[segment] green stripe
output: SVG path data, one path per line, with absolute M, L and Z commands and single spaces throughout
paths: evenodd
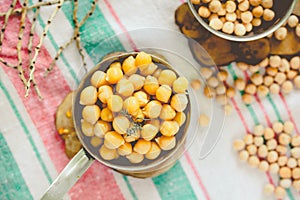
M 115 34 L 111 27 L 103 15 L 97 6 L 92 16 L 88 19 L 86 24 L 82 27 L 81 32 L 81 39 L 83 46 L 90 57 L 93 61 L 95 63 L 99 62 L 107 53 L 114 51 L 124 51 L 125 49 L 120 41 L 116 37 L 112 40 L 108 41 L 104 39 L 111 37 Z M 154 182 L 163 200 L 172 197 L 173 199 L 180 196 L 184 194 L 188 194 L 185 199 L 197 199 L 192 188 L 188 179 L 181 166 L 179 162 L 177 162 L 176 166 L 164 174 L 152 179 Z M 66 3 L 62 8 L 70 24 L 74 27 L 72 16 L 72 5 Z M 92 2 L 91 1 L 79 1 L 80 8 L 85 9 L 83 12 L 78 12 L 79 19 L 82 19 L 90 7 L 88 2 Z M 133 197 L 136 198 L 136 195 L 133 190 L 129 182 L 124 179 Z M 176 181 L 176 190 L 173 189 Z M 165 179 L 169 179 L 173 181 L 165 181 Z M 107 38 L 102 38 L 101 36 L 105 36 Z
M 255 122 L 255 124 L 260 124 L 259 120 L 258 119 L 254 110 L 251 105 L 248 105 L 246 106 L 251 114 L 252 117 Z M 278 121 L 281 121 L 282 123 L 282 120 L 280 116 L 279 112 L 275 104 L 269 94 L 267 97 L 272 105 L 273 109 L 274 109 L 278 119 Z M 228 65 L 228 70 L 234 79 L 235 81 L 238 78 L 234 70 L 232 69 L 232 65 Z M 286 189 L 286 191 L 288 195 L 289 199 L 294 200 L 293 194 L 292 193 L 290 189 Z
M 191 188 L 190 184 L 185 184 L 190 182 L 189 181 L 179 161 L 170 170 L 163 174 L 157 177 L 154 177 L 153 180 L 157 189 L 158 190 L 160 195 L 163 200 L 176 200 L 197 199 L 192 188 Z
M 18 166 L 2 133 L 0 131 L 0 187 L 0 199 L 18 199 L 29 200 L 33 199 L 33 198 L 26 184 Z
M 134 191 L 128 179 L 128 177 L 123 175 L 123 178 L 132 196 L 134 200 L 138 200 L 137 196 Z
M 72 68 L 68 62 L 64 55 L 64 53 L 62 53 L 60 57 L 65 65 L 66 65 L 68 70 L 70 73 L 72 77 L 75 81 L 78 85 L 80 81 L 79 80 L 77 76 L 75 71 Z M 56 53 L 59 49 L 59 47 L 55 41 L 50 31 L 48 31 L 47 36 L 50 41 L 55 49 L 56 51 Z M 41 27 L 44 28 L 45 28 L 46 25 L 45 24 L 41 16 L 39 14 L 38 16 L 38 22 L 39 22 Z M 29 0 L 29 1 L 31 5 L 33 4 L 32 0 Z M 34 11 L 35 13 L 35 8 Z
M 43 160 L 42 159 L 40 154 L 34 142 L 29 130 L 24 121 L 12 98 L 9 93 L 7 89 L 3 84 L 1 80 L 0 81 L 0 89 L 2 90 L 6 97 L 18 120 L 29 141 L 38 160 L 47 178 L 49 183 L 52 183 L 52 179 Z

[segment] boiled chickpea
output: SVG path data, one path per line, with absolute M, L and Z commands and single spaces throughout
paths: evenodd
M 155 159 L 160 155 L 161 151 L 160 147 L 158 146 L 156 142 L 151 142 L 151 146 L 150 149 L 145 155 L 146 158 L 151 160 Z
M 121 68 L 114 67 L 110 67 L 107 71 L 106 80 L 108 82 L 111 84 L 115 84 L 120 80 L 123 78 L 123 73 L 121 69 Z
M 162 72 L 161 72 L 159 77 L 158 78 L 158 83 L 161 85 L 167 85 L 172 86 L 174 81 L 178 78 L 177 77 L 175 73 L 176 72 L 174 72 L 171 70 L 162 70 Z
M 132 147 L 130 143 L 127 142 L 125 143 L 118 148 L 117 151 L 119 155 L 124 156 L 128 155 L 132 153 Z
M 152 101 L 151 101 L 144 107 L 143 112 L 146 117 L 151 118 L 155 118 L 159 117 L 162 107 L 161 103 L 158 101 L 154 100 Z
M 179 126 L 177 122 L 175 121 L 165 121 L 163 122 L 162 123 L 160 129 L 161 134 L 165 136 L 172 136 L 176 135 L 179 130 Z
M 93 129 L 95 136 L 96 136 L 100 138 L 103 138 L 106 133 L 111 130 L 111 126 L 110 123 L 106 122 L 102 120 L 99 120 L 94 126 L 94 131 Z
M 118 155 L 116 149 L 109 149 L 104 145 L 103 144 L 99 150 L 99 152 L 101 156 L 104 160 L 111 160 L 115 159 Z
M 157 67 L 157 65 L 153 63 L 152 63 L 148 65 L 142 69 L 140 67 L 140 73 L 144 76 L 151 75 L 156 71 Z
M 134 146 L 133 150 L 136 152 L 140 154 L 145 154 L 150 150 L 151 146 L 151 142 L 143 139 L 139 139 Z
M 248 151 L 244 150 L 243 150 L 239 152 L 239 159 L 244 162 L 246 162 L 248 160 L 249 156 L 249 155 Z
M 156 91 L 156 96 L 157 100 L 158 100 L 164 103 L 168 103 L 169 100 L 172 94 L 172 90 L 170 86 L 168 85 L 162 85 L 158 87 Z
M 98 88 L 103 85 L 107 84 L 106 79 L 106 73 L 102 71 L 97 71 L 95 72 L 94 72 L 92 76 L 90 82 L 91 80 L 91 84 L 95 87 Z
M 112 125 L 115 131 L 120 134 L 125 134 L 130 125 L 130 121 L 126 118 L 128 117 L 122 116 L 118 116 L 113 119 Z
M 186 119 L 186 116 L 184 112 L 177 112 L 175 118 L 173 120 L 177 122 L 179 126 L 182 126 L 184 123 Z
M 125 97 L 131 96 L 132 95 L 134 91 L 134 87 L 131 81 L 130 81 L 126 79 L 123 79 L 119 81 L 116 86 L 116 92 L 122 96 Z
M 145 92 L 141 91 L 137 91 L 139 92 L 135 92 L 133 96 L 137 99 L 138 102 L 140 107 L 144 107 L 149 101 L 149 97 L 148 96 Z
M 216 88 L 215 91 L 216 89 L 216 94 L 218 95 L 222 95 L 226 93 L 226 88 L 223 84 L 219 84 Z
M 208 79 L 212 76 L 213 72 L 213 70 L 209 68 L 206 68 L 202 67 L 201 69 L 200 67 L 200 72 L 203 77 L 203 78 L 207 80 Z
M 95 124 L 98 120 L 100 116 L 101 111 L 99 107 L 96 105 L 87 105 L 89 106 L 85 106 L 82 111 L 82 116 L 84 120 L 92 124 Z
M 151 95 L 155 95 L 156 91 L 159 87 L 159 83 L 157 79 L 155 77 L 148 75 L 145 80 L 144 86 L 143 87 L 146 92 Z
M 104 86 L 100 86 L 98 90 L 98 97 L 101 102 L 105 104 L 107 103 L 107 99 L 111 96 L 113 95 L 112 87 L 111 87 L 107 85 L 102 85 Z
M 120 96 L 116 95 L 111 95 L 107 100 L 107 107 L 113 112 L 118 112 L 122 110 L 123 106 L 123 100 Z
M 176 138 L 173 136 L 162 136 L 155 139 L 155 140 L 159 146 L 162 150 L 170 150 L 174 148 L 176 144 Z
M 263 19 L 266 21 L 270 21 L 274 19 L 275 15 L 274 11 L 269 9 L 265 9 L 263 15 Z
M 150 64 L 152 63 L 152 59 L 151 55 L 148 54 L 144 52 L 139 52 L 136 57 L 135 60 L 135 65 L 140 68 Z
M 136 65 L 135 64 L 135 58 L 132 56 L 127 57 L 123 62 L 122 65 L 122 69 L 125 74 L 125 75 L 129 76 L 137 72 L 138 69 Z
M 133 96 L 126 98 L 124 102 L 124 108 L 128 113 L 132 115 L 136 115 L 138 112 L 140 108 L 140 105 L 137 98 Z
M 199 90 L 201 88 L 201 84 L 200 80 L 196 79 L 195 79 L 191 81 L 191 87 L 195 90 Z
M 180 77 L 176 79 L 173 83 L 173 91 L 177 93 L 185 93 L 188 87 L 188 80 L 184 77 Z
M 245 80 L 244 80 L 241 78 L 237 78 L 234 83 L 235 86 L 238 90 L 243 91 L 245 88 L 246 84 Z
M 164 104 L 162 107 L 161 112 L 159 117 L 161 118 L 159 119 L 166 120 L 171 120 L 175 118 L 176 114 L 175 110 L 169 105 L 168 104 Z
M 101 112 L 101 116 L 100 116 L 102 120 L 108 122 L 112 122 L 113 120 L 113 114 L 112 112 L 109 108 L 105 107 L 107 108 L 103 108 Z
M 137 74 L 132 74 L 134 75 L 131 75 L 128 79 L 133 85 L 135 91 L 140 90 L 142 88 L 143 88 L 145 81 L 145 77 L 142 76 Z
M 125 143 L 125 142 L 122 136 L 118 133 L 114 131 L 109 131 L 111 132 L 107 132 L 104 137 L 104 145 L 109 149 L 116 149 Z
M 93 128 L 94 128 L 92 124 L 84 120 L 82 120 L 81 123 L 81 127 L 82 131 L 84 134 L 85 135 L 89 137 L 94 136 L 94 133 Z
M 85 88 L 81 91 L 80 96 L 80 102 L 78 102 L 82 105 L 92 105 L 96 103 L 97 99 L 97 89 L 93 86 L 89 86 Z
M 143 154 L 139 154 L 139 153 L 133 151 L 131 154 L 127 155 L 126 156 L 127 159 L 132 163 L 136 164 L 142 162 L 144 160 L 144 156 Z
M 155 126 L 151 124 L 145 124 L 142 128 L 141 132 L 141 136 L 146 140 L 149 141 L 153 139 L 156 135 L 157 134 L 159 129 Z
M 201 114 L 198 120 L 200 125 L 200 126 L 204 127 L 208 126 L 210 122 L 210 118 L 206 115 L 205 114 Z
M 186 108 L 188 103 L 188 99 L 186 95 L 184 94 L 176 94 L 171 98 L 171 102 L 170 105 L 178 112 L 183 112 Z

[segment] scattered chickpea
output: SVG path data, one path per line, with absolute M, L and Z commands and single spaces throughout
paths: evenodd
M 258 65 L 251 65 L 249 66 L 249 70 L 251 73 L 255 73 L 259 72 L 259 71 L 261 67 Z
M 223 26 L 223 22 L 218 18 L 214 18 L 209 22 L 209 26 L 216 30 L 221 30 Z
M 269 140 L 268 140 L 266 144 L 269 151 L 270 150 L 275 150 L 277 146 L 277 141 L 275 139 L 271 139 Z
M 269 195 L 273 194 L 275 190 L 275 188 L 273 184 L 266 184 L 263 191 L 264 191 L 264 194 Z
M 287 166 L 291 169 L 295 168 L 297 165 L 297 160 L 294 158 L 289 158 L 287 162 Z
M 264 126 L 260 124 L 258 125 L 256 125 L 253 130 L 253 134 L 257 136 L 262 136 L 264 133 Z
M 284 199 L 286 197 L 286 193 L 285 189 L 280 186 L 276 187 L 275 191 L 274 194 L 275 192 L 275 197 L 280 199 Z
M 281 156 L 279 157 L 277 162 L 280 167 L 282 167 L 286 165 L 288 160 L 289 159 L 285 156 Z
M 228 98 L 233 98 L 234 97 L 236 93 L 234 88 L 232 87 L 228 87 L 226 91 L 226 94 Z M 299 79 L 299 87 L 300 85 L 300 77 Z
M 266 172 L 269 170 L 269 163 L 266 161 L 262 161 L 260 162 L 258 167 L 261 171 Z
M 277 161 L 278 159 L 278 153 L 275 151 L 270 151 L 267 156 L 267 159 L 269 163 L 273 163 Z
M 294 70 L 289 70 L 288 72 L 287 70 L 286 76 L 287 74 L 287 79 L 291 80 L 295 80 L 294 79 L 298 74 L 298 72 Z
M 191 87 L 195 90 L 199 90 L 201 88 L 201 84 L 200 80 L 196 79 L 195 79 L 193 80 L 192 80 L 190 84 L 191 84 Z
M 293 179 L 299 179 L 300 177 L 300 168 L 294 168 L 292 171 L 292 175 Z
M 224 111 L 226 116 L 228 116 L 232 113 L 233 109 L 233 108 L 230 104 L 226 104 L 225 106 L 224 104 Z
M 274 34 L 275 34 L 275 38 L 278 40 L 284 40 L 287 36 L 287 29 L 284 27 L 280 27 L 280 28 L 276 30 Z
M 287 147 L 282 145 L 278 145 L 276 148 L 276 151 L 281 155 L 286 155 L 287 151 Z
M 208 86 L 205 86 L 204 89 L 204 95 L 208 98 L 214 98 L 216 95 L 215 89 Z
M 257 168 L 258 167 L 260 162 L 257 156 L 250 156 L 248 160 L 249 165 L 254 168 Z
M 272 127 L 275 133 L 281 133 L 283 130 L 283 124 L 280 122 L 274 122 L 272 125 Z
M 280 85 L 286 80 L 286 76 L 285 73 L 281 72 L 278 72 L 275 76 L 274 78 L 275 82 L 276 82 Z
M 273 139 L 275 136 L 275 134 L 272 128 L 267 127 L 264 131 L 264 136 L 266 140 Z
M 246 162 L 248 160 L 249 156 L 249 155 L 248 151 L 244 150 L 243 150 L 241 151 L 240 151 L 239 155 L 239 159 L 242 161 Z
M 264 141 L 263 137 L 256 136 L 255 138 L 254 136 L 254 143 L 257 147 L 261 147 L 259 146 L 263 145 Z
M 239 69 L 243 71 L 246 71 L 249 67 L 249 65 L 243 62 L 237 62 L 237 64 L 236 64 Z
M 213 70 L 209 68 L 204 68 L 204 67 L 200 69 L 200 74 L 201 74 L 203 78 L 207 80 L 208 79 L 212 76 L 213 72 Z
M 295 87 L 296 89 L 300 89 L 300 75 L 299 75 L 295 77 L 294 80 Z
M 257 73 L 256 73 L 252 75 L 251 78 L 252 83 L 256 85 L 257 86 L 261 85 L 263 82 L 263 78 L 261 74 Z
M 300 136 L 296 135 L 292 137 L 291 144 L 293 147 L 299 147 L 300 145 Z
M 270 67 L 269 66 L 266 70 L 267 74 L 271 76 L 275 76 L 278 72 L 278 68 Z
M 235 140 L 233 143 L 233 146 L 234 150 L 239 151 L 244 149 L 245 147 L 245 142 L 242 140 L 238 139 L 239 140 Z
M 268 154 L 268 149 L 266 145 L 260 145 L 262 146 L 258 147 L 258 151 L 257 152 L 259 157 L 264 158 L 266 158 Z
M 269 85 L 273 84 L 274 80 L 274 78 L 270 76 L 264 76 L 263 81 L 264 85 L 267 86 L 271 86 Z
M 252 13 L 254 17 L 258 19 L 259 18 L 263 15 L 263 7 L 261 6 L 257 6 L 253 8 Z
M 208 79 L 207 80 L 207 85 L 213 88 L 216 88 L 219 84 L 219 80 L 215 77 L 213 76 Z
M 300 180 L 294 180 L 292 186 L 293 184 L 293 186 L 296 191 L 300 191 Z
M 253 144 L 253 135 L 251 134 L 247 134 L 244 138 L 245 145 L 246 144 L 248 145 Z
M 293 89 L 293 83 L 289 80 L 287 80 L 283 82 L 282 85 L 282 90 L 283 94 L 289 94 Z
M 241 78 L 237 78 L 234 82 L 235 88 L 241 91 L 243 91 L 245 88 L 246 84 L 245 80 L 244 80 Z
M 269 90 L 270 88 L 270 93 L 273 94 L 279 94 L 280 90 L 280 86 L 278 84 L 274 83 L 270 85 Z
M 300 148 L 298 147 L 293 147 L 295 148 L 291 149 L 291 154 L 294 158 L 299 159 L 300 157 Z
M 243 24 L 239 24 L 239 23 L 235 25 L 234 33 L 238 36 L 244 36 L 246 33 L 246 29 L 244 25 Z
M 299 20 L 297 16 L 293 15 L 291 15 L 288 19 L 288 23 L 287 21 L 288 25 L 292 28 L 294 28 L 299 24 Z
M 270 173 L 275 174 L 277 174 L 279 172 L 279 168 L 280 169 L 278 164 L 276 163 L 272 163 L 271 165 L 270 163 L 269 169 Z
M 205 114 L 201 114 L 198 121 L 199 121 L 200 126 L 204 127 L 208 126 L 210 122 L 210 118 L 206 115 Z
M 246 104 L 251 104 L 253 101 L 254 100 L 252 95 L 248 94 L 243 94 L 242 99 L 242 101 Z
M 220 94 L 222 95 L 217 95 L 216 98 L 216 102 L 217 102 L 221 105 L 226 105 L 228 103 L 227 96 L 224 94 Z
M 300 67 L 300 57 L 298 56 L 294 56 L 290 61 L 290 67 L 295 70 L 298 70 Z
M 273 11 L 269 9 L 265 9 L 263 13 L 263 19 L 266 21 L 270 21 L 274 19 L 275 15 L 274 11 Z
M 248 150 L 249 155 L 255 155 L 257 152 L 257 147 L 253 144 L 249 145 L 246 147 L 247 152 Z

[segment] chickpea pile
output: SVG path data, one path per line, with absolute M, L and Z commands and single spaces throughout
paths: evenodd
M 275 194 L 276 198 L 284 199 L 286 195 L 285 189 L 291 187 L 300 192 L 300 136 L 294 133 L 294 124 L 288 120 L 283 123 L 279 122 L 274 122 L 271 127 L 265 127 L 262 125 L 256 125 L 253 130 L 253 133 L 249 133 L 242 139 L 235 140 L 233 143 L 233 148 L 238 151 L 240 160 L 248 163 L 251 167 L 259 169 L 264 172 L 268 172 L 279 176 L 279 180 L 277 185 L 267 184 L 264 189 L 265 194 Z
M 117 61 L 111 64 L 105 72 L 99 70 L 94 72 L 90 80 L 91 85 L 87 86 L 81 91 L 80 98 L 80 104 L 84 106 L 82 110 L 82 115 L 81 128 L 84 135 L 90 138 L 90 142 L 93 147 L 98 148 L 100 156 L 105 160 L 112 160 L 117 159 L 121 156 L 125 158 L 131 163 L 140 163 L 145 159 L 152 160 L 156 159 L 160 155 L 162 150 L 167 151 L 173 149 L 176 145 L 176 140 L 181 139 L 176 137 L 180 131 L 180 127 L 184 125 L 186 120 L 186 112 L 189 100 L 187 96 L 188 80 L 183 77 L 178 77 L 174 71 L 161 64 L 155 64 L 149 54 L 140 51 L 135 57 L 130 56 L 121 61 Z
M 269 36 L 273 36 L 278 40 L 282 40 L 286 39 L 288 31 L 288 29 L 294 29 L 295 33 L 299 38 L 300 36 L 300 28 L 299 17 L 295 15 L 291 15 L 288 19 L 286 23 L 281 27 L 274 32 L 275 33 Z
M 192 2 L 198 10 L 198 14 L 207 21 L 210 27 L 216 30 L 221 31 L 227 34 L 233 34 L 239 36 L 243 36 L 252 31 L 256 27 L 260 27 L 265 22 L 271 21 L 275 18 L 275 13 L 272 9 L 273 5 L 273 0 L 192 0 Z

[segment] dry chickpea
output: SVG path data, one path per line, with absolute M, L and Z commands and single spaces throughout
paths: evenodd
M 274 34 L 275 34 L 275 38 L 278 40 L 284 40 L 287 36 L 287 29 L 284 27 L 280 27 L 280 28 L 276 30 Z
M 122 116 L 118 116 L 113 119 L 112 125 L 115 131 L 120 134 L 126 134 L 127 130 L 130 126 L 130 121 L 126 118 L 128 117 Z
M 223 22 L 218 18 L 214 18 L 209 22 L 209 26 L 216 30 L 221 30 L 223 26 Z
M 256 168 L 258 167 L 260 162 L 257 156 L 250 156 L 248 160 L 248 163 L 251 167 Z
M 226 88 L 223 84 L 219 84 L 216 88 L 215 91 L 216 89 L 216 94 L 218 95 L 222 95 L 226 93 Z
M 270 88 L 270 93 L 273 94 L 279 94 L 280 90 L 280 86 L 278 84 L 274 83 L 270 85 L 269 90 Z
M 285 58 L 281 58 L 281 62 L 279 68 L 278 66 L 279 71 L 284 72 L 286 72 L 290 71 L 290 65 L 287 59 Z
M 293 147 L 300 147 L 300 136 L 296 135 L 292 137 L 291 143 Z
M 274 133 L 273 129 L 272 129 L 268 127 L 264 130 L 264 136 L 266 140 L 273 139 L 275 137 L 275 133 Z
M 195 79 L 193 80 L 192 80 L 190 84 L 191 84 L 191 87 L 195 90 L 199 90 L 201 88 L 201 84 L 200 80 L 196 79 Z
M 222 28 L 222 30 L 224 33 L 231 34 L 234 32 L 234 24 L 232 22 L 226 21 L 228 22 L 225 22 Z
M 240 70 L 245 71 L 249 68 L 249 65 L 247 63 L 241 62 L 237 62 L 236 65 Z
M 132 147 L 130 143 L 126 142 L 118 148 L 117 151 L 119 155 L 124 156 L 128 155 L 132 153 Z
M 266 145 L 261 145 L 258 149 L 257 154 L 258 152 L 258 156 L 262 158 L 266 158 L 268 154 L 268 150 Z
M 241 2 L 238 4 L 238 9 L 243 12 L 249 10 L 250 5 L 248 0 L 245 0 Z
M 214 14 L 211 14 L 208 20 L 210 21 L 215 18 L 218 18 L 220 16 L 216 13 L 212 13 Z
M 204 127 L 208 126 L 210 122 L 210 118 L 206 115 L 205 114 L 201 114 L 198 120 L 200 125 L 200 126 Z
M 299 20 L 297 16 L 293 15 L 291 15 L 288 19 L 287 24 L 288 22 L 288 25 L 292 28 L 294 28 L 299 24 Z
M 274 11 L 269 9 L 265 9 L 263 13 L 263 19 L 266 21 L 270 21 L 274 19 L 275 15 Z
M 204 79 L 206 79 L 206 80 L 210 78 L 213 74 L 213 70 L 209 68 L 202 68 L 201 67 L 200 72 Z
M 93 128 L 94 128 L 92 124 L 84 120 L 81 120 L 81 127 L 82 131 L 84 134 L 85 135 L 89 137 L 94 136 L 94 133 Z
M 275 76 L 278 72 L 278 68 L 268 67 L 266 70 L 267 74 L 271 76 Z
M 283 94 L 289 94 L 293 89 L 293 83 L 289 80 L 287 80 L 283 82 L 282 85 L 282 90 Z
M 138 112 L 140 108 L 140 106 L 139 102 L 137 98 L 133 96 L 126 98 L 124 102 L 124 106 L 123 106 L 126 111 L 130 114 L 132 115 L 136 115 Z
M 249 145 L 246 147 L 247 152 L 248 150 L 249 155 L 255 155 L 257 152 L 257 147 L 253 144 Z
M 263 81 L 264 85 L 267 86 L 271 86 L 269 85 L 273 84 L 274 80 L 274 78 L 270 76 L 264 76 Z
M 259 66 L 263 68 L 266 68 L 269 64 L 269 58 L 267 57 L 261 61 L 258 65 Z
M 213 14 L 217 14 L 217 16 L 224 16 L 226 13 L 225 5 L 223 3 L 221 7 L 221 8 L 217 13 L 213 13 Z
M 232 87 L 228 87 L 230 88 L 227 88 L 226 92 L 226 96 L 229 98 L 233 98 L 234 97 L 236 93 L 234 88 Z
M 101 102 L 105 104 L 107 103 L 107 99 L 111 96 L 113 95 L 112 87 L 111 87 L 107 85 L 102 85 L 104 86 L 100 86 L 98 90 L 98 98 Z
M 295 168 L 297 165 L 297 160 L 294 158 L 289 158 L 287 162 L 287 166 L 291 169 Z
M 158 69 L 151 75 L 154 76 L 156 78 L 158 78 L 159 77 L 162 70 L 163 69 L 158 68 L 160 69 Z
M 279 174 L 281 178 L 291 178 L 292 174 L 291 169 L 287 167 L 281 167 L 279 171 Z
M 131 154 L 127 155 L 126 156 L 127 159 L 132 163 L 136 164 L 142 162 L 144 160 L 144 156 L 143 154 L 139 154 L 139 153 L 133 151 Z
M 245 147 L 245 142 L 242 140 L 238 139 L 233 142 L 233 146 L 234 150 L 239 151 L 243 150 Z
M 253 130 L 253 134 L 256 136 L 262 136 L 264 134 L 264 130 L 265 130 L 263 125 L 259 124 L 259 125 L 254 126 Z
M 164 103 L 168 103 L 170 98 L 172 94 L 172 90 L 170 86 L 168 85 L 161 85 L 161 86 L 157 88 L 156 92 L 156 96 L 157 100 L 158 100 Z
M 249 83 L 251 84 L 247 84 L 245 88 L 245 92 L 249 94 L 254 95 L 256 93 L 257 87 L 253 84 Z
M 269 195 L 273 194 L 275 190 L 275 189 L 274 185 L 270 184 L 266 184 L 264 188 L 264 194 Z
M 246 32 L 251 32 L 253 28 L 253 27 L 252 23 L 247 23 L 245 24 L 246 23 L 242 24 L 245 26 L 246 30 Z M 251 68 L 250 67 L 250 69 L 251 69 Z
M 269 61 L 270 66 L 276 68 L 278 68 L 281 64 L 281 57 L 277 55 L 273 56 L 270 56 Z
M 129 76 L 135 73 L 136 73 L 136 72 L 138 69 L 135 64 L 135 58 L 132 56 L 127 57 L 123 62 L 122 65 L 122 69 L 125 74 L 125 75 Z
M 292 175 L 293 179 L 299 179 L 300 177 L 300 168 L 294 168 L 292 171 Z
M 158 132 L 158 128 L 155 126 L 151 124 L 146 124 L 142 127 L 141 134 L 142 138 L 143 138 L 148 141 L 152 140 L 156 135 Z
M 177 77 L 175 73 L 176 72 L 174 72 L 171 70 L 162 70 L 162 72 L 161 72 L 159 77 L 158 78 L 158 83 L 161 85 L 167 85 L 172 86 L 174 81 L 178 78 Z
M 237 78 L 234 82 L 234 84 L 235 88 L 241 91 L 243 91 L 245 88 L 246 84 L 245 80 L 244 80 L 241 78 Z
M 184 94 L 175 94 L 171 99 L 170 105 L 178 112 L 183 112 L 186 108 L 188 103 L 188 99 L 186 95 Z
M 249 66 L 249 70 L 251 73 L 255 73 L 259 72 L 259 71 L 261 67 L 258 65 L 253 65 L 255 66 L 251 65 Z
M 274 78 L 275 82 L 276 82 L 280 85 L 286 80 L 286 76 L 285 73 L 281 72 L 278 72 L 275 76 Z
M 176 117 L 176 113 L 175 111 L 170 105 L 166 104 L 165 103 L 162 107 L 161 112 L 159 117 L 163 120 L 170 120 L 174 119 L 175 115 Z
M 291 136 L 287 134 L 283 133 L 282 132 L 279 136 L 278 140 L 280 144 L 285 145 L 285 146 L 289 144 L 291 141 Z
M 104 137 L 104 145 L 109 149 L 116 149 L 125 143 L 125 142 L 123 138 L 120 134 L 114 131 L 110 131 L 106 133 Z
M 176 140 L 175 136 L 162 136 L 155 139 L 155 140 L 159 146 L 162 150 L 170 150 L 174 148 L 176 144 Z
M 93 129 L 95 136 L 100 137 L 98 138 L 103 138 L 106 133 L 111 130 L 111 126 L 110 123 L 106 122 L 102 120 L 100 120 L 94 125 L 94 129 Z
M 283 188 L 290 188 L 292 184 L 292 183 L 291 179 L 281 179 L 279 185 Z
M 269 163 L 266 161 L 262 161 L 260 162 L 258 167 L 261 171 L 266 172 L 269 170 Z
M 300 191 L 300 180 L 294 180 L 293 183 L 293 187 L 296 191 Z
M 214 0 L 210 2 L 209 5 L 209 10 L 214 13 L 215 13 L 219 12 L 222 8 L 222 6 L 221 2 L 217 0 Z
M 109 149 L 104 145 L 103 144 L 99 150 L 99 152 L 101 156 L 104 160 L 111 160 L 115 159 L 118 155 L 116 149 Z
M 279 165 L 276 163 L 272 163 L 271 165 L 270 163 L 269 169 L 270 173 L 275 174 L 277 174 L 279 171 Z
M 202 0 L 203 3 L 208 3 L 212 1 L 213 0 Z
M 243 150 L 239 152 L 239 158 L 240 160 L 245 162 L 246 161 L 247 161 L 249 157 L 249 153 L 245 150 Z
M 261 5 L 265 8 L 272 8 L 273 6 L 273 0 L 262 0 Z
M 268 140 L 266 144 L 269 151 L 270 150 L 275 150 L 277 146 L 277 141 L 275 139 L 271 139 L 269 140 Z
M 113 120 L 113 115 L 112 111 L 108 108 L 107 107 L 102 109 L 100 118 L 104 121 L 107 122 L 112 122 Z
M 123 106 L 123 100 L 120 96 L 116 95 L 111 95 L 107 100 L 107 107 L 113 112 L 118 112 L 122 110 Z
M 247 94 L 243 94 L 242 97 L 242 101 L 246 104 L 251 104 L 253 101 L 254 100 L 252 95 Z
M 257 93 L 259 97 L 266 97 L 269 93 L 269 88 L 263 85 L 261 85 L 257 87 Z
M 300 75 L 299 75 L 295 77 L 293 81 L 294 81 L 295 87 L 296 89 L 300 89 Z
M 161 151 L 160 147 L 156 144 L 158 143 L 152 142 L 151 141 L 151 145 L 150 149 L 145 155 L 146 158 L 151 160 L 155 159 L 160 155 Z
M 257 73 L 256 73 L 252 75 L 251 78 L 252 83 L 256 85 L 257 86 L 261 85 L 263 82 L 263 78 L 261 74 Z
M 298 74 L 298 72 L 294 70 L 289 70 L 288 72 L 287 70 L 286 76 L 287 74 L 287 78 L 290 80 L 293 80 Z
M 263 7 L 261 6 L 257 6 L 253 8 L 252 11 L 253 16 L 257 19 L 261 19 L 260 18 L 263 14 Z
M 254 143 L 257 147 L 261 147 L 259 146 L 263 145 L 264 141 L 263 137 L 259 136 L 255 136 L 257 137 L 254 137 Z
M 186 116 L 184 112 L 177 112 L 174 119 L 173 120 L 177 122 L 179 126 L 182 126 L 184 123 L 186 119 Z
M 282 132 L 283 130 L 283 124 L 280 122 L 274 122 L 272 125 L 272 127 L 275 133 L 277 133 L 277 134 Z
M 252 21 L 252 25 L 255 27 L 257 27 L 261 25 L 262 23 L 261 19 L 259 18 L 254 18 Z
M 227 98 L 228 97 L 224 94 L 220 94 L 222 95 L 217 95 L 216 98 L 216 102 L 217 102 L 222 105 L 226 105 L 228 103 Z
M 280 156 L 277 161 L 278 165 L 281 167 L 285 166 L 287 164 L 288 158 L 284 155 L 285 156 Z
M 150 118 L 150 119 L 159 117 L 162 107 L 161 103 L 159 101 L 153 100 L 151 101 L 145 106 L 143 110 L 143 114 L 147 117 Z
M 244 138 L 245 145 L 246 144 L 248 145 L 253 144 L 253 135 L 251 134 L 247 134 Z
M 244 25 L 239 23 L 235 25 L 234 33 L 238 36 L 242 36 L 246 34 L 246 29 Z
M 98 88 L 103 85 L 107 84 L 106 79 L 106 73 L 102 71 L 98 71 L 94 72 L 92 76 L 90 81 L 91 81 L 92 86 L 96 87 L 97 88 Z
M 228 13 L 231 13 L 235 12 L 237 6 L 236 5 L 234 1 L 226 1 L 225 6 L 225 8 Z
M 294 56 L 290 61 L 290 67 L 295 70 L 298 70 L 300 67 L 300 57 L 298 56 Z
M 267 159 L 269 163 L 272 163 L 277 161 L 278 159 L 278 153 L 275 151 L 270 151 L 267 156 Z
M 96 103 L 97 99 L 97 89 L 93 86 L 89 86 L 85 88 L 81 91 L 80 98 L 80 102 L 78 102 L 82 105 L 92 105 Z
M 300 36 L 300 23 L 296 26 L 295 31 L 296 34 L 299 38 Z
M 291 154 L 294 158 L 299 159 L 300 157 L 300 148 L 298 147 L 293 147 L 295 148 L 291 149 Z
M 135 92 L 133 96 L 136 98 L 138 102 L 140 107 L 144 107 L 149 101 L 149 97 L 148 96 L 145 92 L 141 91 L 136 91 L 138 92 Z
M 276 151 L 281 155 L 286 155 L 287 151 L 287 147 L 282 145 L 278 145 L 276 148 Z
M 155 72 L 158 67 L 156 64 L 152 63 L 148 64 L 150 65 L 147 65 L 141 69 L 140 67 L 140 73 L 144 76 L 151 75 Z
M 188 80 L 184 77 L 180 77 L 176 79 L 173 83 L 173 91 L 177 93 L 185 93 L 188 88 Z
M 148 75 L 145 80 L 144 86 L 143 87 L 146 92 L 151 95 L 155 95 L 156 91 L 159 87 L 159 83 L 157 79 L 155 77 Z
M 165 136 L 172 136 L 176 135 L 179 130 L 179 126 L 177 122 L 175 121 L 165 121 L 163 122 L 162 123 L 160 129 L 161 134 Z
M 253 19 L 253 16 L 251 12 L 250 11 L 246 11 L 241 13 L 241 18 L 242 22 L 248 24 L 246 23 L 250 23 Z
M 198 10 L 198 14 L 202 17 L 204 18 L 208 18 L 210 16 L 211 12 L 210 11 L 207 7 L 203 6 L 201 6 Z
M 235 26 L 234 25 L 233 21 L 234 23 L 237 19 L 237 17 L 236 13 L 226 13 L 225 18 L 227 22 L 232 22 L 233 26 Z M 223 27 L 225 25 L 224 23 Z M 232 28 L 234 29 L 234 27 Z

